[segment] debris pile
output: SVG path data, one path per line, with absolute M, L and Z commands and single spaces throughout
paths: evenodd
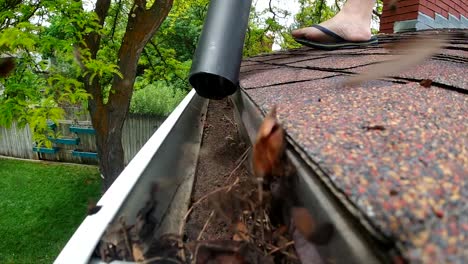
M 276 112 L 274 108 L 266 117 L 260 128 L 253 148 L 251 157 L 254 174 L 250 179 L 242 180 L 231 173 L 228 178 L 235 176 L 234 182 L 214 190 L 195 201 L 186 213 L 178 234 L 166 234 L 156 239 L 152 238 L 157 222 L 151 217 L 157 205 L 154 195 L 139 212 L 135 225 L 128 226 L 123 219 L 119 219 L 119 223 L 111 225 L 101 240 L 96 253 L 103 261 L 121 260 L 148 263 L 236 263 L 322 263 L 314 245 L 327 243 L 333 233 L 332 224 L 318 225 L 308 210 L 301 205 L 295 191 L 297 176 L 285 153 L 285 132 L 276 119 Z M 190 241 L 183 237 L 186 229 L 185 223 L 193 211 L 202 204 L 210 204 L 211 211 L 196 240 Z M 230 239 L 202 240 L 203 234 L 215 220 L 225 222 L 230 231 Z M 241 164 L 249 155 L 249 150 L 239 159 Z M 153 185 L 151 193 L 157 192 L 157 185 Z

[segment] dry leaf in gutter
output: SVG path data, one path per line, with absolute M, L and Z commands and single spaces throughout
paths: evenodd
M 141 262 L 145 260 L 144 256 L 143 251 L 140 245 L 136 243 L 133 243 L 132 248 L 133 260 L 139 262 Z
M 433 38 L 421 37 L 396 44 L 393 50 L 395 53 L 400 55 L 393 60 L 385 61 L 375 65 L 368 71 L 351 77 L 343 83 L 346 85 L 356 85 L 363 82 L 391 76 L 399 73 L 417 65 L 429 58 L 440 50 L 447 42 L 447 37 L 443 35 L 439 35 L 438 38 Z
M 307 238 L 311 236 L 316 230 L 316 223 L 315 221 L 306 208 L 300 207 L 293 207 L 291 210 L 291 216 L 294 222 L 294 224 L 296 228 L 303 236 Z
M 233 237 L 233 240 L 236 241 L 248 241 L 250 240 L 248 230 L 246 226 L 243 222 L 237 222 L 235 225 L 235 233 Z
M 285 150 L 285 134 L 284 130 L 278 122 L 276 118 L 276 107 L 273 107 L 269 114 L 265 118 L 259 128 L 256 141 L 253 148 L 253 167 L 256 178 L 266 178 L 271 177 L 275 169 L 279 164 L 282 156 Z
M 291 210 L 291 217 L 294 223 L 296 230 L 309 241 L 315 244 L 319 245 L 323 245 L 329 242 L 332 237 L 334 233 L 334 226 L 330 223 L 326 222 L 322 224 L 318 224 L 306 208 L 300 207 L 293 207 Z

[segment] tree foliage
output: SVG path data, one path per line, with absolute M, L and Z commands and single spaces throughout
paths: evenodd
M 82 83 L 78 81 L 79 71 L 68 66 L 73 61 L 72 48 L 69 41 L 65 42 L 47 33 L 47 28 L 41 25 L 45 10 L 53 11 L 55 7 L 54 2 L 16 1 L 16 5 L 9 4 L 9 10 L 2 10 L 0 24 L 2 25 L 0 33 L 0 53 L 16 56 L 16 69 L 13 75 L 0 81 L 4 90 L 0 102 L 0 125 L 9 126 L 14 119 L 21 125 L 29 124 L 33 131 L 34 140 L 39 144 L 52 145 L 47 139 L 49 132 L 47 128 L 47 119 L 56 121 L 62 117 L 63 111 L 59 106 L 66 103 L 76 104 L 89 99 L 89 94 L 85 91 Z M 30 21 L 35 14 L 36 23 Z M 68 32 L 65 27 L 62 32 Z M 67 66 L 63 67 L 64 62 Z
M 123 168 L 123 150 L 121 144 L 121 130 L 128 111 L 143 113 L 154 110 L 158 114 L 167 114 L 190 88 L 187 79 L 193 56 L 208 8 L 210 0 L 98 0 L 94 1 L 68 0 L 10 0 L 0 2 L 0 55 L 16 56 L 16 67 L 14 73 L 7 78 L 0 78 L 0 126 L 8 126 L 15 120 L 21 125 L 29 124 L 33 131 L 34 141 L 39 145 L 51 146 L 47 121 L 56 121 L 63 118 L 63 106 L 80 105 L 88 109 L 97 133 L 96 139 L 101 172 L 106 178 L 104 188 L 108 187 Z M 337 1 L 329 7 L 324 0 L 298 0 L 301 8 L 292 25 L 285 24 L 285 20 L 293 16 L 290 11 L 277 7 L 272 0 L 265 10 L 252 9 L 243 54 L 247 57 L 272 51 L 273 46 L 288 49 L 301 46 L 292 39 L 290 32 L 293 28 L 308 26 L 325 20 L 335 15 L 343 1 Z M 152 104 L 149 100 L 167 105 L 153 108 L 145 107 Z M 131 99 L 135 89 L 137 94 Z
M 14 119 L 23 124 L 29 123 L 34 133 L 34 140 L 39 144 L 49 145 L 46 120 L 58 121 L 63 115 L 62 105 L 86 103 L 91 116 L 93 127 L 97 130 L 96 140 L 100 162 L 100 169 L 105 178 L 104 190 L 110 185 L 123 168 L 123 149 L 121 143 L 121 131 L 129 106 L 140 57 L 147 43 L 151 40 L 171 9 L 172 0 L 147 1 L 143 0 L 127 1 L 96 0 L 91 10 L 85 8 L 82 1 L 77 0 L 31 1 L 12 1 L 0 4 L 0 51 L 4 54 L 9 54 L 17 57 L 17 66 L 14 74 L 8 78 L 1 80 L 4 91 L 0 99 L 0 125 L 9 125 Z

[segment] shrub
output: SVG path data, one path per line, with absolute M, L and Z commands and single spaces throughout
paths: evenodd
M 162 116 L 166 116 L 170 114 L 185 96 L 187 93 L 187 91 L 173 87 L 172 85 L 169 85 L 162 81 L 160 81 L 149 84 L 143 88 L 136 90 L 133 94 L 130 106 L 130 112 L 136 114 L 155 115 Z

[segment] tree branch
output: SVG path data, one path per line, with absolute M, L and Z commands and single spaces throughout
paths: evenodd
M 341 12 L 341 9 L 338 3 L 338 0 L 335 0 L 335 6 L 339 12 L 340 10 Z
M 109 103 L 116 108 L 127 110 L 129 105 L 130 100 L 133 89 L 133 85 L 136 75 L 137 65 L 144 48 L 148 42 L 153 36 L 164 20 L 167 16 L 173 4 L 173 0 L 156 0 L 153 4 L 150 9 L 146 9 L 142 4 L 146 4 L 145 1 L 135 1 L 141 5 L 135 5 L 130 11 L 128 15 L 128 21 L 125 33 L 122 39 L 121 45 L 118 54 L 119 61 L 118 62 L 119 69 L 123 76 L 123 79 L 115 74 L 112 83 L 113 93 L 109 93 Z
M 381 18 L 381 14 L 377 12 L 377 11 L 373 9 L 372 12 L 373 14 L 379 18 Z
M 100 83 L 96 77 L 90 85 L 89 81 L 89 77 L 87 75 L 84 79 L 85 87 L 86 91 L 92 95 L 94 103 L 98 105 L 103 105 L 103 97 Z M 91 58 L 95 59 L 97 55 L 99 48 L 101 40 L 101 36 L 94 32 L 84 35 L 85 47 L 83 48 L 88 48 L 91 54 Z M 97 0 L 94 12 L 95 12 L 98 17 L 100 26 L 103 26 L 106 17 L 110 8 L 111 0 Z
M 156 51 L 165 65 L 168 66 L 168 64 L 164 57 L 157 46 L 154 42 L 150 40 L 150 43 Z M 185 81 L 184 79 L 179 76 L 174 72 L 174 75 L 179 79 L 183 81 Z
M 116 14 L 115 14 L 113 23 L 111 31 L 111 41 L 114 42 L 115 29 L 116 29 L 118 17 L 119 17 L 120 11 L 122 7 L 122 0 L 119 0 L 117 9 Z

